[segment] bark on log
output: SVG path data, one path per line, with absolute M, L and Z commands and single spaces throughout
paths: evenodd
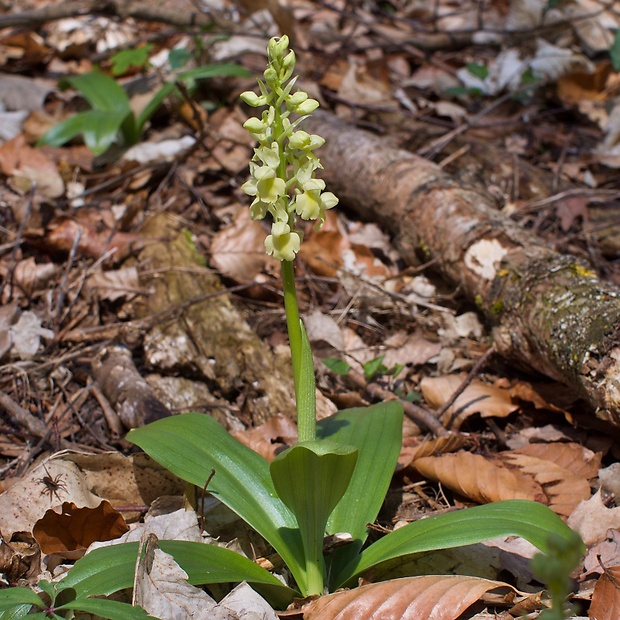
M 377 221 L 393 236 L 395 245 L 406 262 L 415 263 L 421 254 L 427 259 L 434 258 L 440 272 L 447 280 L 459 285 L 466 296 L 476 304 L 492 326 L 496 347 L 500 354 L 523 367 L 536 370 L 569 386 L 591 405 L 600 419 L 620 428 L 620 289 L 598 279 L 594 273 L 573 257 L 557 253 L 494 208 L 492 198 L 482 192 L 464 188 L 435 164 L 403 150 L 386 147 L 380 138 L 351 126 L 326 113 L 317 113 L 306 121 L 305 129 L 325 137 L 326 144 L 319 153 L 324 168 L 323 177 L 342 202 L 363 218 Z

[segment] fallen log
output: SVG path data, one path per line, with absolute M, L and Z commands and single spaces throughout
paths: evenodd
M 574 257 L 557 253 L 495 208 L 493 198 L 483 192 L 463 187 L 437 165 L 407 151 L 386 146 L 382 139 L 345 123 L 328 113 L 317 113 L 306 121 L 305 129 L 322 136 L 327 140 L 320 153 L 328 189 L 339 196 L 342 203 L 363 218 L 378 222 L 391 235 L 403 259 L 410 264 L 432 259 L 443 277 L 457 286 L 482 312 L 491 326 L 496 348 L 501 355 L 519 366 L 538 371 L 567 385 L 592 406 L 598 418 L 620 428 L 620 288 L 599 279 L 590 268 Z

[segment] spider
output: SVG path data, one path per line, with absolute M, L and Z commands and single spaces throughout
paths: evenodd
M 41 494 L 49 493 L 50 503 L 55 495 L 59 502 L 60 500 L 59 491 L 67 491 L 66 483 L 62 480 L 63 474 L 59 474 L 53 477 L 45 465 L 42 465 L 47 475 L 37 480 L 37 481 L 46 487 L 41 492 Z

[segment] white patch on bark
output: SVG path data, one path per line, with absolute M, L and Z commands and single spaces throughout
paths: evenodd
M 464 260 L 466 266 L 480 277 L 489 280 L 493 280 L 497 273 L 497 268 L 507 251 L 496 239 L 489 240 L 483 239 L 470 246 L 465 255 Z

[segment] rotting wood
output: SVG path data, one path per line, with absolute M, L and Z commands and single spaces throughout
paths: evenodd
M 375 220 L 393 235 L 395 245 L 406 262 L 415 264 L 421 254 L 425 260 L 435 259 L 434 265 L 446 279 L 460 286 L 463 293 L 474 302 L 492 326 L 496 349 L 500 355 L 523 367 L 536 370 L 567 385 L 595 409 L 597 417 L 620 428 L 620 289 L 597 278 L 593 272 L 573 257 L 559 254 L 493 207 L 494 199 L 483 192 L 464 188 L 438 166 L 406 151 L 385 146 L 380 138 L 351 126 L 326 113 L 317 113 L 306 121 L 305 129 L 323 136 L 327 142 L 320 152 L 327 187 L 362 218 Z M 484 259 L 484 249 L 495 251 L 496 258 Z
M 135 428 L 164 417 L 172 415 L 165 405 L 158 399 L 151 388 L 138 371 L 133 361 L 130 350 L 122 346 L 113 344 L 104 347 L 94 359 L 92 363 L 93 374 L 103 393 L 115 409 L 120 419 L 127 428 Z
M 153 292 L 147 300 L 136 302 L 134 307 L 138 319 L 168 307 L 182 306 L 188 300 L 200 295 L 210 297 L 204 301 L 187 306 L 180 314 L 150 327 L 144 336 L 144 352 L 147 365 L 163 374 L 190 377 L 206 384 L 217 394 L 227 399 L 239 399 L 238 405 L 257 426 L 279 412 L 291 416 L 296 415 L 290 360 L 275 356 L 269 347 L 259 339 L 232 303 L 229 295 L 209 295 L 222 291 L 222 285 L 218 276 L 207 268 L 187 234 L 177 229 L 174 221 L 166 215 L 159 215 L 148 221 L 142 232 L 145 236 L 160 239 L 147 244 L 140 254 L 140 262 L 146 266 L 147 273 L 140 276 L 141 285 Z

